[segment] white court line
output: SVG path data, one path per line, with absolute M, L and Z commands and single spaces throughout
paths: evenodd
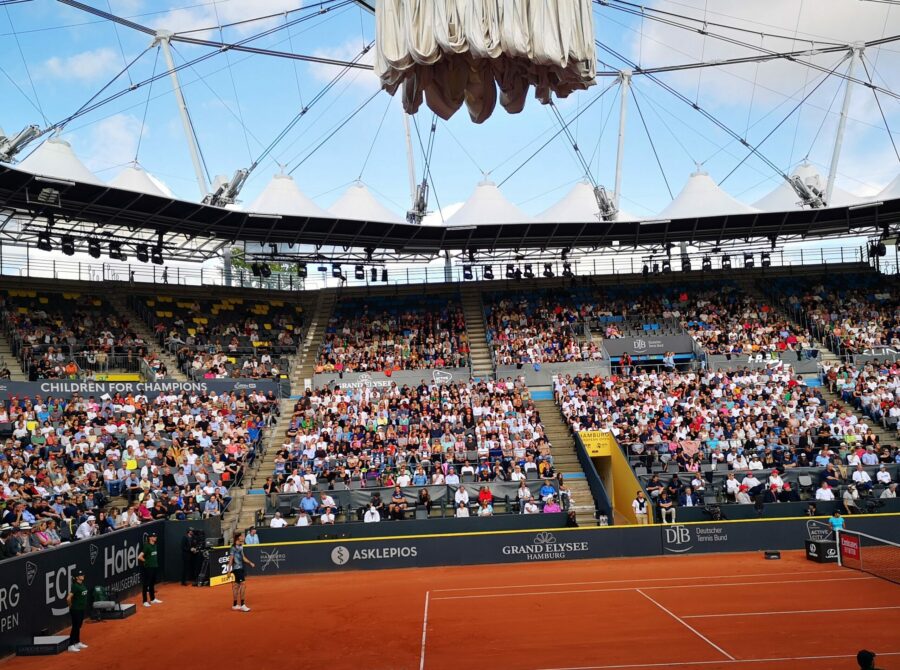
M 742 659 L 707 661 L 652 663 L 605 665 L 599 666 L 579 666 L 555 668 L 546 668 L 540 670 L 607 670 L 660 667 L 738 664 L 763 663 L 812 660 L 846 659 L 856 659 L 856 654 L 836 655 L 789 657 L 751 659 Z M 878 652 L 877 656 L 900 656 L 900 652 Z
M 755 612 L 733 613 L 710 614 L 685 615 L 681 618 L 689 619 L 702 618 L 737 617 L 751 616 L 774 615 L 807 614 L 818 613 L 834 613 L 843 612 L 866 611 L 889 610 L 900 609 L 900 606 L 883 606 L 881 607 L 865 607 L 830 609 L 798 610 L 784 611 Z
M 428 619 L 428 615 L 430 595 L 430 591 L 427 590 L 425 600 L 421 644 L 420 663 L 419 670 L 424 670 L 425 661 L 426 641 Z
M 434 601 L 443 600 L 498 598 L 537 595 L 550 595 L 634 591 L 637 587 L 623 587 L 619 588 L 597 589 L 584 589 L 556 591 L 516 592 L 452 596 L 436 597 Z M 729 586 L 752 586 L 774 584 L 785 584 L 785 581 L 761 581 L 749 583 L 744 581 L 740 582 L 705 584 L 655 586 L 651 585 L 643 587 L 648 590 L 658 590 L 704 588 L 709 588 Z M 825 582 L 874 580 L 879 578 L 868 576 L 861 577 L 851 577 L 805 580 L 798 582 L 789 582 L 793 584 L 804 584 Z
M 732 661 L 737 660 L 733 656 L 716 644 L 678 616 L 657 601 L 646 594 L 640 589 L 634 589 L 641 595 L 673 618 L 678 622 L 715 649 Z
M 760 577 L 790 576 L 822 573 L 841 572 L 840 570 L 805 571 L 774 573 L 733 574 L 716 576 L 706 575 L 700 575 L 691 577 L 640 578 L 597 581 L 554 583 L 543 584 L 545 586 L 572 586 L 606 584 L 616 584 L 626 582 L 639 582 L 678 581 L 704 579 L 726 579 Z M 435 593 L 444 592 L 472 591 L 481 590 L 523 588 L 527 586 L 533 586 L 533 584 L 523 585 L 514 585 L 489 586 L 477 587 L 463 587 L 444 589 L 435 589 Z

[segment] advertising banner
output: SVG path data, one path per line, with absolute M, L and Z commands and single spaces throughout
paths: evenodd
M 401 387 L 405 385 L 414 386 L 423 383 L 429 384 L 433 383 L 446 384 L 454 381 L 461 382 L 467 381 L 470 375 L 469 368 L 447 368 L 439 369 L 401 370 L 388 374 L 381 372 L 349 373 L 340 374 L 336 373 L 318 373 L 313 376 L 313 386 L 317 388 L 327 386 L 334 388 L 349 389 L 370 388 L 374 389 L 389 388 L 394 385 Z
M 611 455 L 611 450 L 618 445 L 612 433 L 601 431 L 582 431 L 579 434 L 590 458 L 606 456 L 607 457 Z
M 608 338 L 603 340 L 603 346 L 608 356 L 616 359 L 626 353 L 634 357 L 647 356 L 660 356 L 666 352 L 672 352 L 676 354 L 693 354 L 693 339 L 688 335 L 679 335 L 657 336 L 649 332 L 644 335 L 614 339 Z
M 54 549 L 28 554 L 0 563 L 0 656 L 14 653 L 17 646 L 31 643 L 33 636 L 45 630 L 55 632 L 68 626 L 70 621 L 67 600 L 73 572 L 78 568 L 86 573 L 85 583 L 90 592 L 97 586 L 105 587 L 113 599 L 122 598 L 140 587 L 140 570 L 137 557 L 148 534 L 152 531 L 159 532 L 160 542 L 163 538 L 163 522 L 154 522 L 135 528 L 118 531 L 90 539 L 64 545 Z
M 36 382 L 24 382 L 4 381 L 0 382 L 0 397 L 8 397 L 14 395 L 19 397 L 40 395 L 68 398 L 77 393 L 84 398 L 92 396 L 98 399 L 105 395 L 145 394 L 151 400 L 162 394 L 179 394 L 184 392 L 199 391 L 214 392 L 218 394 L 230 392 L 252 391 L 271 392 L 278 394 L 279 386 L 275 381 L 258 379 L 232 379 L 230 380 L 204 380 L 189 382 L 181 382 L 172 380 L 153 382 L 112 382 L 45 380 Z

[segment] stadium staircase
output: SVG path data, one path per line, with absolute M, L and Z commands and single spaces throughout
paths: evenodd
M 11 345 L 5 333 L 0 334 L 0 368 L 6 366 L 10 371 L 10 381 L 28 381 L 28 375 L 23 371 L 21 362 L 14 354 L 12 350 Z
M 471 368 L 471 375 L 476 378 L 494 377 L 494 370 L 490 350 L 486 337 L 485 314 L 480 290 L 471 285 L 464 285 L 461 290 L 461 300 L 466 324 L 466 328 L 470 350 Z
M 223 528 L 227 535 L 235 529 L 245 529 L 255 524 L 259 513 L 265 509 L 265 496 L 261 494 L 250 494 L 251 490 L 261 489 L 267 476 L 273 474 L 275 454 L 283 442 L 292 417 L 296 397 L 303 394 L 306 380 L 312 381 L 320 344 L 324 338 L 325 330 L 335 307 L 336 293 L 333 289 L 318 290 L 316 302 L 311 311 L 311 320 L 297 354 L 290 359 L 292 397 L 284 397 L 280 402 L 280 416 L 275 426 L 269 431 L 265 451 L 249 472 L 242 488 L 234 492 L 233 499 L 223 518 Z
M 171 353 L 159 346 L 158 339 L 145 322 L 128 304 L 122 294 L 112 294 L 106 297 L 120 315 L 128 321 L 130 326 L 148 345 L 149 351 L 156 354 L 165 365 L 168 371 L 168 378 L 181 382 L 188 381 L 187 376 L 179 368 L 177 360 Z
M 583 470 L 578 459 L 572 434 L 554 400 L 537 400 L 533 402 L 539 411 L 545 434 L 551 443 L 554 466 L 557 471 L 563 474 L 566 484 L 570 488 L 575 505 L 574 509 L 583 524 L 594 518 L 595 504 Z

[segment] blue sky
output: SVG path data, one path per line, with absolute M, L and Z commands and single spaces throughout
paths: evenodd
M 150 44 L 148 37 L 49 0 L 33 0 L 0 8 L 0 126 L 10 133 L 30 123 L 54 122 L 71 114 Z M 245 166 L 338 71 L 332 67 L 233 53 L 216 56 L 180 74 L 209 173 L 226 174 Z M 304 164 L 297 163 L 336 126 L 378 89 L 373 75 L 357 71 L 321 100 L 274 151 L 274 159 L 292 169 L 301 189 L 326 207 L 359 175 L 396 212 L 408 208 L 409 192 L 400 101 L 382 92 Z M 645 121 L 670 187 L 676 194 L 698 162 L 718 182 L 744 158 L 746 151 L 699 115 L 648 80 L 638 77 L 634 86 L 644 121 L 629 100 L 622 207 L 635 214 L 649 216 L 666 206 L 670 197 L 644 128 Z M 135 158 L 185 200 L 199 197 L 168 78 L 142 89 L 73 121 L 63 132 L 84 162 L 105 180 Z M 797 37 L 795 42 L 717 28 L 721 33 L 780 51 L 805 47 L 808 38 L 841 42 L 875 39 L 900 32 L 900 7 L 862 0 L 659 0 L 650 6 L 748 29 Z M 438 126 L 432 169 L 437 199 L 443 208 L 466 199 L 485 171 L 499 184 L 558 127 L 549 110 L 531 98 L 522 114 L 511 116 L 500 108 L 484 125 L 473 125 L 464 110 Z M 819 80 L 820 73 L 795 63 L 779 62 L 664 75 L 664 80 L 754 143 L 763 139 Z M 900 172 L 900 165 L 883 124 L 882 111 L 895 134 L 900 131 L 900 101 L 883 95 L 880 111 L 871 92 L 856 87 L 837 184 L 853 192 L 875 193 Z M 646 66 L 748 55 L 749 50 L 599 6 L 594 15 L 598 39 Z M 823 173 L 827 172 L 844 83 L 831 77 L 766 141 L 761 151 L 785 171 L 807 156 Z M 146 25 L 177 30 L 207 27 L 297 8 L 300 0 L 219 0 L 216 4 L 181 0 L 89 0 L 94 5 Z M 337 10 L 253 43 L 258 46 L 351 59 L 374 35 L 374 18 L 355 6 Z M 505 195 L 531 215 L 543 211 L 585 175 L 561 136 L 502 185 Z M 612 189 L 619 101 L 615 87 L 582 115 L 572 129 L 599 182 Z M 750 203 L 779 184 L 777 175 L 753 157 L 724 181 L 724 189 Z M 881 86 L 900 92 L 900 43 L 866 52 L 867 64 Z M 594 101 L 607 79 L 558 103 L 567 117 Z M 279 167 L 271 159 L 261 165 L 243 191 L 243 201 L 250 202 Z M 277 19 L 224 30 L 224 40 L 233 42 L 285 20 Z M 151 49 L 129 71 L 133 82 L 152 74 L 157 50 Z M 176 64 L 206 52 L 204 48 L 178 45 Z M 432 116 L 424 107 L 418 116 L 419 129 L 426 134 Z M 823 54 L 813 61 L 831 69 L 839 59 Z M 110 86 L 111 93 L 129 84 L 125 77 Z M 423 164 L 416 140 L 418 170 Z M 164 69 L 161 55 L 155 71 Z

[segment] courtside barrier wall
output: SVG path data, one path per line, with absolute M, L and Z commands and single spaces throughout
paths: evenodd
M 0 657 L 14 653 L 17 646 L 31 643 L 34 635 L 54 633 L 70 625 L 69 609 L 66 601 L 73 571 L 79 569 L 86 573 L 86 585 L 91 592 L 97 586 L 105 587 L 113 599 L 124 598 L 141 589 L 140 569 L 137 559 L 143 542 L 152 530 L 158 533 L 162 557 L 164 550 L 163 521 L 158 521 L 61 546 L 57 548 L 29 554 L 0 562 Z
M 826 517 L 663 525 L 578 528 L 551 528 L 534 531 L 512 531 L 443 535 L 395 536 L 375 538 L 348 538 L 253 545 L 244 547 L 248 556 L 258 567 L 247 570 L 250 575 L 269 575 L 346 570 L 429 567 L 453 565 L 493 564 L 600 558 L 802 549 L 806 539 L 827 540 L 833 538 Z M 900 521 L 899 514 L 857 515 L 847 519 L 847 528 L 879 536 L 891 536 Z M 228 547 L 217 547 L 211 553 L 211 585 L 230 582 L 227 566 Z

